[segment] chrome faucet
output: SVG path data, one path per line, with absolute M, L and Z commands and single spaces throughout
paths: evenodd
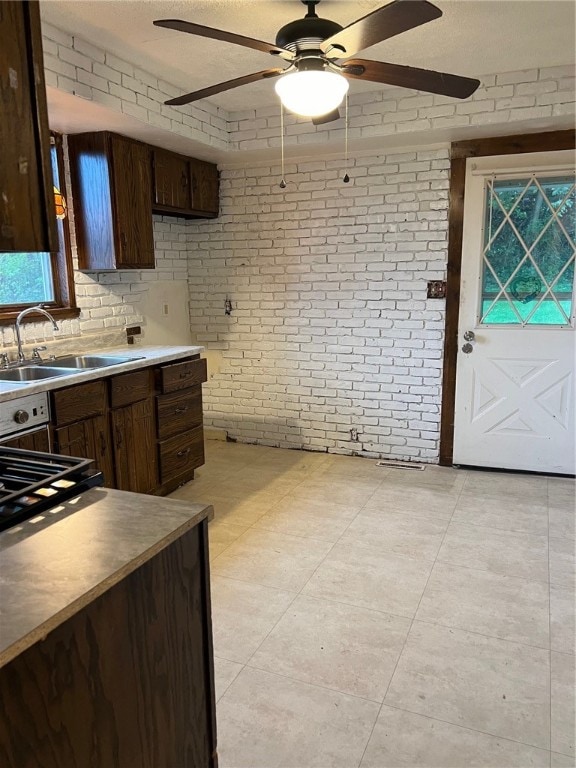
M 50 313 L 43 309 L 42 305 L 32 306 L 21 311 L 18 315 L 15 322 L 15 331 L 17 342 L 17 363 L 21 364 L 26 360 L 22 350 L 22 344 L 20 326 L 22 319 L 29 314 L 36 312 L 46 317 L 52 324 L 54 330 L 59 330 L 57 323 Z

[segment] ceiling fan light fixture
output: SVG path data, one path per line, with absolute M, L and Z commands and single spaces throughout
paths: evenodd
M 275 90 L 285 108 L 303 117 L 317 117 L 335 110 L 342 102 L 348 90 L 349 84 L 346 78 L 336 72 L 326 71 L 309 70 L 290 73 L 280 77 L 275 86 Z

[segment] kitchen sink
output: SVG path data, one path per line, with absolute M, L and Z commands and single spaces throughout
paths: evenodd
M 0 370 L 0 381 L 17 382 L 29 382 L 74 374 L 78 372 L 78 369 L 67 367 L 35 366 L 24 366 L 22 367 L 4 370 Z
M 82 355 L 78 356 L 68 356 L 53 360 L 47 361 L 41 364 L 43 367 L 75 369 L 77 370 L 94 369 L 125 363 L 140 359 L 140 357 L 123 357 L 99 355 Z

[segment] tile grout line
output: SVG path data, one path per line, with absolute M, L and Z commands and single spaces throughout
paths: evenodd
M 316 571 L 325 560 L 329 553 L 331 552 L 335 545 L 340 539 L 345 531 L 344 531 L 336 542 L 332 543 L 330 548 L 326 553 L 326 554 L 318 564 L 310 576 L 302 586 L 298 592 L 296 592 L 286 609 L 281 615 L 254 651 L 245 666 L 249 666 L 250 662 L 274 630 L 290 609 L 293 604 L 302 593 L 305 587 L 313 576 Z M 350 521 L 349 525 L 354 521 L 365 505 L 364 504 Z M 319 467 L 309 474 L 313 476 L 320 468 Z M 384 477 L 374 492 L 375 493 L 384 480 Z M 247 530 L 252 530 L 255 524 L 254 522 Z M 369 498 L 366 503 L 371 499 L 374 494 L 372 494 Z M 300 538 L 305 539 L 310 537 L 297 537 Z M 286 679 L 294 679 L 286 676 Z M 247 581 L 246 583 L 257 583 Z M 264 587 L 269 585 L 260 585 Z M 276 503 L 280 503 L 281 499 Z M 323 542 L 327 544 L 331 542 Z M 277 505 L 274 503 L 273 507 Z M 349 527 L 348 525 L 345 530 Z M 290 493 L 289 491 L 286 495 Z
M 386 698 L 391 685 L 394 678 L 401 658 L 403 654 L 419 608 L 424 594 L 426 590 L 436 563 L 438 555 L 443 544 L 456 509 L 457 505 L 466 483 L 467 475 L 457 496 L 448 525 L 444 533 L 434 562 L 428 576 L 417 605 L 401 649 L 395 664 L 387 686 L 374 723 L 357 768 L 361 768 L 363 762 L 369 745 L 383 708 L 386 704 Z
M 548 656 L 549 662 L 549 729 L 548 727 L 550 749 L 552 752 L 552 661 L 552 624 L 551 611 L 552 591 L 550 565 L 550 503 L 549 482 L 547 478 L 546 483 L 547 509 L 548 529 L 547 551 L 548 565 L 548 608 L 549 606 L 548 617 L 549 643 L 550 648 Z
M 253 652 L 244 666 L 249 666 L 249 663 L 271 634 L 290 609 L 295 601 L 302 593 L 302 591 L 308 582 L 309 578 L 302 586 L 300 590 L 296 592 L 290 602 L 274 624 Z M 322 563 L 332 549 L 334 545 L 333 543 L 332 545 L 322 560 Z M 273 504 L 271 509 L 283 500 L 281 498 L 277 503 Z M 254 522 L 247 530 L 252 530 L 255 524 Z M 314 475 L 317 470 L 315 470 L 311 475 Z M 246 583 L 256 583 L 254 582 L 243 582 Z M 297 537 L 304 539 L 307 537 Z M 265 587 L 269 585 L 261 585 Z M 287 496 L 290 492 L 284 495 Z M 324 543 L 330 543 L 329 541 Z M 285 591 L 291 591 L 290 589 Z M 291 677 L 286 679 L 292 679 Z M 303 484 L 301 483 L 297 485 Z

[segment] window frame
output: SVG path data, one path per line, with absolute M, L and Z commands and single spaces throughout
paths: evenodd
M 74 272 L 71 248 L 70 227 L 70 213 L 65 219 L 57 221 L 59 237 L 59 243 L 63 243 L 63 248 L 50 253 L 50 261 L 53 275 L 54 301 L 42 304 L 57 319 L 65 319 L 78 317 L 81 310 L 77 307 L 74 284 Z M 68 201 L 66 186 L 63 139 L 62 134 L 51 132 L 50 147 L 55 146 L 59 181 L 59 188 L 64 197 Z M 14 323 L 19 313 L 25 308 L 34 306 L 34 302 L 0 306 L 0 326 L 10 325 Z M 24 318 L 24 322 L 37 322 L 37 317 L 33 315 Z

